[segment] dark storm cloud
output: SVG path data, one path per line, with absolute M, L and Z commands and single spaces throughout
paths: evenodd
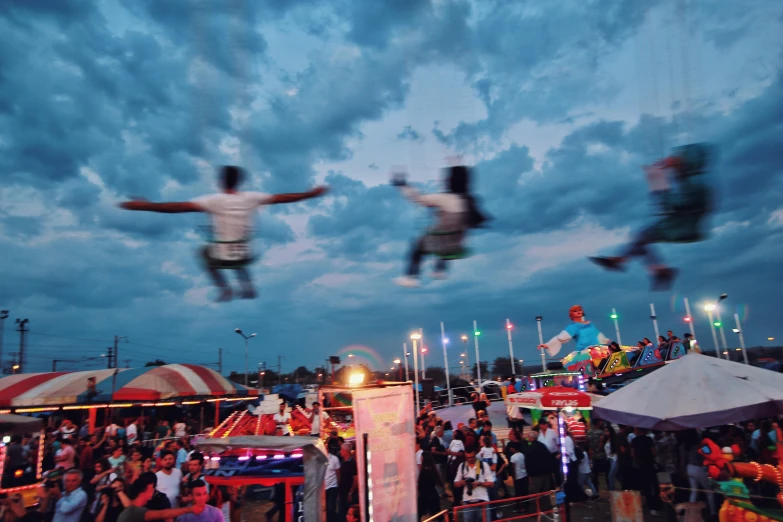
M 520 120 L 579 123 L 586 106 L 610 102 L 620 83 L 600 72 L 606 56 L 631 42 L 652 4 L 608 1 L 530 6 L 505 2 L 343 2 L 326 6 L 312 2 L 208 2 L 195 11 L 153 0 L 116 7 L 119 22 L 132 10 L 131 30 L 109 28 L 109 14 L 86 2 L 3 2 L 0 6 L 0 163 L 6 200 L 29 184 L 47 205 L 40 216 L 2 215 L 2 295 L 14 315 L 30 316 L 39 331 L 109 339 L 118 332 L 160 347 L 169 361 L 216 361 L 218 346 L 229 347 L 227 368 L 240 369 L 242 357 L 236 326 L 265 332 L 252 355 L 269 362 L 295 348 L 307 366 L 351 343 L 371 345 L 385 354 L 398 354 L 405 329 L 423 326 L 432 339 L 442 319 L 451 338 L 480 321 L 483 360 L 507 353 L 503 319 L 513 318 L 521 356 L 536 360 L 534 316 L 544 314 L 547 338 L 567 324 L 567 307 L 579 301 L 610 338 L 609 308 L 620 309 L 625 342 L 652 335 L 647 300 L 656 302 L 667 327 L 682 317 L 666 307 L 669 295 L 649 294 L 647 278 L 636 265 L 626 274 L 606 274 L 582 259 L 561 262 L 556 251 L 548 265 L 528 268 L 534 254 L 515 243 L 541 233 L 565 233 L 563 241 L 573 240 L 582 219 L 611 229 L 636 228 L 650 217 L 641 164 L 650 160 L 650 135 L 675 133 L 670 124 L 646 116 L 637 124 L 601 120 L 574 129 L 536 164 L 524 142 L 506 147 L 476 165 L 476 191 L 493 220 L 490 231 L 470 238 L 474 256 L 455 264 L 456 279 L 408 293 L 387 281 L 402 270 L 404 251 L 391 251 L 424 229 L 424 214 L 390 185 L 372 186 L 357 172 L 330 173 L 325 180 L 333 189 L 327 199 L 268 210 L 259 218 L 258 251 L 296 239 L 285 219 L 300 208 L 314 211 L 307 228 L 319 249 L 293 255 L 271 268 L 262 263 L 252 267 L 261 298 L 214 307 L 202 305 L 207 281 L 194 252 L 202 243 L 189 236 L 208 220 L 203 216 L 169 216 L 123 212 L 114 207 L 112 198 L 130 196 L 191 198 L 202 180 L 197 165 L 223 162 L 222 140 L 241 137 L 243 155 L 268 192 L 304 190 L 314 177 L 316 164 L 352 158 L 351 142 L 361 141 L 363 126 L 403 106 L 414 70 L 434 64 L 461 68 L 487 109 L 489 119 L 443 131 L 438 139 L 462 147 L 485 137 L 499 137 Z M 779 139 L 783 117 L 783 92 L 779 77 L 762 94 L 737 106 L 692 117 L 720 150 L 714 174 L 721 197 L 714 236 L 700 244 L 662 246 L 664 257 L 682 270 L 676 289 L 696 301 L 728 291 L 732 303 L 758 302 L 746 331 L 760 340 L 764 325 L 775 325 L 774 308 L 765 304 L 779 293 L 781 230 L 766 223 L 783 199 Z M 264 38 L 264 23 L 305 31 L 323 38 L 300 70 L 280 72 Z M 246 124 L 236 124 L 231 111 L 249 111 L 249 98 L 263 91 Z M 105 189 L 83 178 L 85 166 L 98 175 Z M 276 81 L 293 88 L 286 93 L 265 89 Z M 243 31 L 234 31 L 240 18 L 249 22 Z

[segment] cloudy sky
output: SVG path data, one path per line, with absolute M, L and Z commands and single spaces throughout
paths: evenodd
M 702 303 L 728 292 L 723 316 L 740 313 L 749 345 L 768 344 L 767 337 L 783 338 L 779 316 L 783 225 L 783 4 L 774 0 L 617 2 L 612 0 L 529 2 L 442 0 L 230 1 L 224 2 L 113 1 L 17 0 L 0 3 L 0 307 L 12 313 L 5 325 L 4 360 L 19 348 L 14 319 L 29 318 L 28 371 L 47 371 L 52 360 L 100 356 L 115 334 L 129 337 L 119 356 L 134 366 L 158 357 L 169 362 L 214 363 L 219 347 L 227 349 L 225 371 L 243 369 L 243 345 L 233 328 L 259 333 L 251 342 L 251 366 L 283 356 L 283 370 L 318 365 L 331 354 L 364 353 L 375 366 L 390 365 L 411 329 L 422 327 L 428 343 L 438 344 L 441 320 L 454 341 L 479 321 L 483 361 L 509 354 L 503 322 L 513 320 L 516 357 L 536 360 L 536 315 L 543 315 L 546 338 L 565 327 L 568 307 L 579 302 L 608 336 L 615 337 L 609 310 L 617 308 L 625 343 L 654 335 L 648 304 L 654 303 L 663 328 L 685 332 L 683 297 L 691 299 L 698 338 L 712 347 Z M 708 242 L 663 246 L 663 254 L 682 271 L 673 293 L 650 293 L 648 280 L 638 264 L 624 274 L 604 273 L 584 258 L 612 252 L 649 218 L 651 207 L 640 167 L 676 145 L 697 141 L 714 143 L 720 151 L 712 173 L 720 200 Z M 304 190 L 319 182 L 333 187 L 327 198 L 263 211 L 258 219 L 255 246 L 263 255 L 252 270 L 261 298 L 214 305 L 214 292 L 194 258 L 206 216 L 129 213 L 116 209 L 115 202 L 138 195 L 153 200 L 184 200 L 215 191 L 215 166 L 240 163 L 253 174 L 246 187 L 267 192 Z M 477 167 L 476 191 L 494 220 L 490 229 L 472 236 L 473 257 L 455 263 L 449 280 L 406 291 L 390 281 L 403 270 L 409 243 L 428 222 L 428 213 L 407 203 L 388 182 L 390 169 L 403 166 L 423 189 L 437 190 L 447 158 L 456 154 Z

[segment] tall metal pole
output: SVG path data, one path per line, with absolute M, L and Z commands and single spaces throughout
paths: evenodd
M 655 308 L 653 303 L 650 304 L 651 318 L 653 321 L 655 333 L 655 339 L 653 343 L 656 347 L 658 343 L 658 337 L 660 337 L 659 327 L 658 326 L 657 317 L 655 312 Z
M 716 351 L 716 356 L 721 359 L 721 349 L 718 340 L 714 325 L 714 320 L 712 310 L 707 310 L 709 322 L 710 322 L 710 327 Z
M 719 328 L 724 349 L 726 352 L 726 356 L 729 360 L 728 350 L 728 346 L 720 311 L 720 304 L 716 308 L 717 320 L 719 324 Z
M 2 356 L 4 336 L 4 322 L 9 316 L 9 310 L 0 310 L 0 370 L 4 369 L 3 368 L 3 360 Z
M 479 332 L 477 328 L 477 322 L 478 321 L 474 320 L 474 341 L 476 358 L 477 372 L 477 388 L 480 394 L 481 390 L 481 375 L 480 362 L 479 343 L 478 339 L 479 335 Z
M 516 376 L 516 367 L 514 355 L 513 350 L 513 345 L 511 331 L 513 326 L 508 317 L 506 320 L 506 326 L 510 357 L 511 368 L 512 376 Z
M 413 343 L 413 349 L 412 353 L 414 365 L 414 384 L 415 392 L 416 412 L 417 416 L 420 410 L 419 391 L 418 363 L 417 348 L 417 343 L 416 339 L 412 339 Z
M 218 373 L 222 375 L 223 366 L 222 363 L 222 354 L 223 350 L 224 349 L 220 348 L 218 349 L 219 353 L 218 366 Z
M 450 378 L 448 360 L 447 351 L 447 347 L 448 341 L 445 335 L 445 327 L 443 322 L 440 323 L 441 329 L 442 339 L 442 343 L 444 359 L 444 364 L 446 381 L 448 402 L 449 406 L 452 406 L 452 397 L 450 385 Z
M 422 380 L 426 378 L 425 372 L 424 353 L 424 345 L 423 328 L 420 328 L 419 331 L 420 336 L 419 345 L 419 349 L 421 360 L 421 376 Z
M 543 316 L 537 316 L 536 319 L 539 338 L 539 346 L 544 344 L 543 340 L 542 325 Z M 541 352 L 542 368 L 542 372 L 547 372 L 546 359 L 546 352 L 542 348 Z
M 749 364 L 746 349 L 744 338 L 744 334 L 741 325 L 739 315 L 738 313 L 735 313 L 734 316 L 738 332 L 739 339 L 745 365 Z
M 693 339 L 696 339 L 695 332 L 694 321 L 691 312 L 687 296 L 684 301 L 686 312 L 688 318 L 689 328 Z
M 612 320 L 613 318 L 616 334 L 617 342 L 621 347 L 622 345 L 621 336 L 619 326 L 619 322 L 617 313 L 615 308 L 612 308 Z M 656 340 L 657 342 L 657 337 Z
M 408 352 L 407 351 L 407 343 L 403 343 L 403 357 L 405 369 L 405 376 L 404 381 L 407 382 L 409 378 Z
M 248 379 L 249 370 L 248 353 L 248 339 L 246 338 L 244 339 L 245 351 L 245 373 L 244 384 L 247 388 L 249 384 Z
M 18 361 L 19 369 L 19 373 L 24 373 L 25 359 L 25 335 L 29 330 L 25 330 L 25 325 L 30 321 L 27 319 L 21 320 L 17 318 L 16 322 L 19 326 L 18 330 L 20 333 L 19 358 L 19 363 Z

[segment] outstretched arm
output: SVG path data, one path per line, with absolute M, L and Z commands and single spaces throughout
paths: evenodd
M 161 213 L 178 213 L 203 212 L 204 210 L 201 206 L 194 202 L 168 202 L 156 203 L 143 200 L 133 200 L 119 204 L 120 207 L 127 210 L 156 212 Z
M 276 194 L 272 196 L 266 204 L 283 204 L 296 202 L 320 196 L 328 191 L 327 187 L 319 186 L 309 191 L 300 193 Z

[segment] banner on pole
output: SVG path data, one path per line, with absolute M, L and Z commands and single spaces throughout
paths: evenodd
M 414 522 L 418 521 L 415 463 L 415 444 L 413 398 L 412 389 L 409 385 L 360 390 L 353 393 L 357 449 L 356 453 L 362 522 Z M 365 447 L 365 433 L 367 438 Z

